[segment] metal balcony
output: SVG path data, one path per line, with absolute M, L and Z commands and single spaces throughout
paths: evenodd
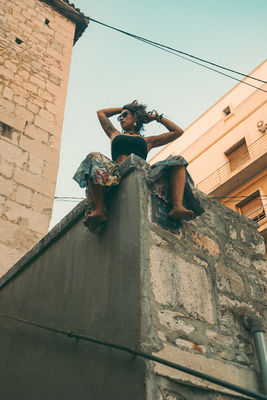
M 198 189 L 204 192 L 204 193 L 218 197 L 230 192 L 252 177 L 258 172 L 267 167 L 267 139 L 264 135 L 247 147 L 248 152 L 246 151 L 243 158 L 239 154 L 240 162 L 233 159 L 227 162 L 196 185 Z M 234 169 L 233 166 L 233 160 L 234 164 Z

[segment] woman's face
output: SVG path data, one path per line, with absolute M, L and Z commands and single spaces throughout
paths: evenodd
M 134 129 L 134 117 L 131 111 L 127 110 L 123 110 L 120 115 L 119 118 L 120 123 L 123 130 L 126 131 L 130 131 Z

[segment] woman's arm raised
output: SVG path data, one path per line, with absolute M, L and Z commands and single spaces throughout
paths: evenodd
M 119 131 L 115 129 L 115 128 L 111 122 L 110 122 L 109 118 L 113 116 L 121 113 L 122 109 L 122 107 L 118 107 L 116 108 L 111 108 L 99 110 L 98 109 L 97 114 L 98 118 L 103 129 L 107 135 L 111 140 L 117 135 L 119 134 Z
M 183 130 L 177 125 L 173 122 L 164 117 L 162 117 L 160 122 L 163 125 L 169 130 L 169 132 L 157 135 L 158 136 L 151 136 L 146 138 L 148 149 L 148 151 L 156 147 L 162 146 L 171 142 L 175 140 L 183 134 Z M 156 120 L 157 116 L 158 115 L 154 116 L 151 116 L 150 120 L 147 122 L 151 122 L 152 120 Z

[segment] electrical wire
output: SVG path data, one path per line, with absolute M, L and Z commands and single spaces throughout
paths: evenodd
M 267 83 L 267 81 L 262 80 L 258 78 L 243 73 L 216 63 L 214 63 L 204 59 L 182 51 L 172 47 L 165 45 L 161 43 L 150 40 L 138 35 L 136 35 L 97 20 L 88 16 L 83 15 L 83 17 L 89 20 L 105 27 L 121 33 L 135 39 L 168 52 L 172 54 L 203 67 L 213 71 L 237 81 L 252 87 L 265 93 L 267 93 L 267 91 L 261 88 L 248 83 L 241 80 L 230 75 L 217 70 L 208 66 L 192 60 L 186 57 L 191 57 L 192 59 L 197 60 L 210 65 L 215 66 L 222 69 L 242 76 L 246 78 L 251 79 L 263 83 Z M 57 5 L 57 9 L 65 11 L 66 9 Z M 68 12 L 72 13 L 76 15 L 78 13 L 68 9 Z
M 135 357 L 137 356 L 156 362 L 197 377 L 220 386 L 225 387 L 236 392 L 241 393 L 255 399 L 263 400 L 267 400 L 267 396 L 263 394 L 247 389 L 223 380 L 181 365 L 150 354 L 145 352 L 135 350 L 125 346 L 115 344 L 101 340 L 76 333 L 71 330 L 64 330 L 47 326 L 38 322 L 29 320 L 23 319 L 19 317 L 6 314 L 0 312 L 0 316 L 8 319 L 12 320 L 53 332 L 64 335 L 70 338 L 72 337 L 93 343 L 125 352 L 130 354 Z
M 262 83 L 267 83 L 267 81 L 262 80 L 254 77 L 237 71 L 203 59 L 182 51 L 151 40 L 145 38 L 128 32 L 109 25 L 97 20 L 90 17 L 86 17 L 92 21 L 108 28 L 119 32 L 136 39 L 159 48 L 163 50 L 169 50 L 170 54 L 174 54 L 173 52 L 179 53 L 197 60 L 217 67 L 237 74 L 242 76 L 248 78 L 255 80 Z M 249 84 L 248 83 L 233 77 L 227 74 L 224 74 L 217 70 L 216 69 L 208 68 L 218 73 L 220 73 L 230 78 L 238 81 L 253 87 L 266 93 L 267 91 L 256 86 Z M 200 63 L 194 62 L 195 63 L 203 67 L 207 68 L 208 67 Z M 185 57 L 181 57 L 191 62 L 193 61 Z

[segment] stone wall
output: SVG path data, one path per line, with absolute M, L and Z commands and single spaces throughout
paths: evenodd
M 149 299 L 147 313 L 152 311 L 150 323 L 151 329 L 149 333 L 150 340 L 147 344 L 149 349 L 152 342 L 158 344 L 153 350 L 153 354 L 185 366 L 196 369 L 240 386 L 260 391 L 255 352 L 251 335 L 243 327 L 239 317 L 244 314 L 253 314 L 263 318 L 266 307 L 267 272 L 265 258 L 265 247 L 262 237 L 257 233 L 255 224 L 198 192 L 205 206 L 205 213 L 191 222 L 185 223 L 177 236 L 152 222 L 150 226 L 150 238 L 145 245 L 150 247 L 149 268 L 146 273 L 151 285 L 145 289 L 144 297 Z M 217 386 L 159 364 L 152 367 L 155 380 L 154 388 L 158 388 L 157 397 L 154 392 L 150 399 L 173 400 L 200 398 L 190 389 L 184 390 L 181 385 L 170 385 L 169 381 L 182 382 L 207 389 L 219 390 Z M 203 394 L 203 398 L 229 398 L 220 396 Z M 231 393 L 221 388 L 220 393 Z
M 12 265 L 47 232 L 52 210 L 58 167 L 62 124 L 75 27 L 75 23 L 58 12 L 50 6 L 38 0 L 0 0 L 0 36 L 1 46 L 0 69 L 0 230 L 0 276 Z
M 155 214 L 151 206 L 151 193 L 146 183 L 148 164 L 132 154 L 120 167 L 124 177 L 119 187 L 110 192 L 107 227 L 101 235 L 93 235 L 82 225 L 83 203 L 79 205 L 26 255 L 0 279 L 0 342 L 2 362 L 0 366 L 0 390 L 6 400 L 13 400 L 19 392 L 20 400 L 32 398 L 55 400 L 59 398 L 83 400 L 90 398 L 101 400 L 227 400 L 246 397 L 223 388 L 154 362 L 146 361 L 139 357 L 132 358 L 121 351 L 99 346 L 2 317 L 2 313 L 36 322 L 66 331 L 70 330 L 80 334 L 149 353 L 208 374 L 254 391 L 261 391 L 260 378 L 251 335 L 243 327 L 239 318 L 243 313 L 252 313 L 264 318 L 264 291 L 266 272 L 263 241 L 257 230 L 257 225 L 197 191 L 206 212 L 194 220 L 183 224 L 178 233 L 174 233 L 155 222 Z M 159 206 L 162 218 L 165 211 Z

